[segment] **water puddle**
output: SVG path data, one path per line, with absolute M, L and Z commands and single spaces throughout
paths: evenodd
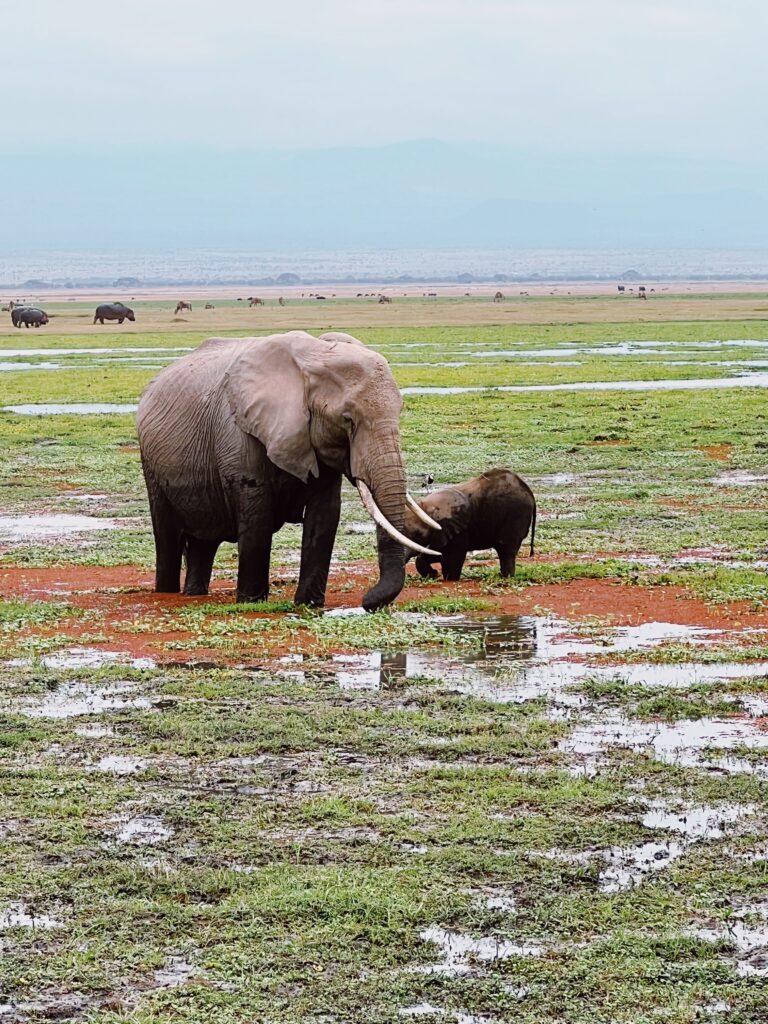
M 736 962 L 736 973 L 741 977 L 768 977 L 768 904 L 760 903 L 747 905 L 735 911 L 728 921 L 715 924 L 709 927 L 694 927 L 687 932 L 704 941 L 712 943 L 725 943 L 734 948 L 741 955 Z M 762 919 L 754 922 L 755 918 Z
M 132 709 L 148 709 L 152 702 L 147 698 L 135 695 L 136 683 L 120 681 L 111 683 L 107 686 L 93 687 L 81 682 L 64 683 L 60 682 L 43 696 L 36 698 L 26 698 L 10 701 L 11 709 L 16 713 L 32 718 L 66 719 L 72 717 L 101 714 L 105 712 Z
M 473 961 L 480 961 L 484 963 L 495 962 L 513 957 L 538 957 L 546 954 L 549 948 L 542 943 L 533 941 L 518 944 L 508 940 L 495 937 L 481 937 L 477 938 L 458 932 L 450 931 L 434 925 L 420 932 L 420 937 L 423 941 L 432 943 L 440 947 L 442 954 L 442 961 L 431 964 L 419 966 L 413 969 L 417 973 L 450 976 L 458 976 L 468 974 L 473 970 Z
M 148 670 L 156 667 L 156 662 L 150 658 L 131 658 L 124 653 L 88 647 L 74 647 L 43 656 L 39 660 L 45 668 L 60 669 L 68 669 L 99 668 L 109 665 L 124 665 L 135 669 Z M 25 664 L 25 661 L 17 661 L 13 664 Z
M 713 478 L 711 482 L 717 486 L 763 486 L 768 485 L 768 474 L 759 474 L 745 470 L 733 470 L 724 472 Z
M 716 768 L 725 772 L 746 770 L 750 764 L 746 759 L 725 759 L 710 761 L 703 755 L 706 750 L 726 750 L 739 746 L 754 750 L 768 749 L 768 733 L 758 728 L 753 722 L 730 719 L 705 718 L 668 723 L 631 720 L 617 715 L 577 726 L 567 738 L 559 741 L 558 748 L 566 752 L 583 755 L 599 754 L 616 747 L 650 755 L 666 763 L 689 767 Z
M 587 679 L 614 680 L 651 687 L 687 687 L 700 682 L 768 676 L 768 662 L 742 663 L 605 664 L 605 656 L 653 648 L 668 642 L 685 642 L 692 645 L 710 643 L 723 636 L 722 632 L 671 623 L 655 623 L 603 629 L 597 634 L 574 635 L 574 626 L 562 619 L 531 616 L 475 616 L 432 616 L 432 622 L 479 641 L 468 650 L 375 651 L 371 653 L 336 655 L 319 673 L 329 675 L 342 689 L 380 690 L 409 678 L 422 677 L 444 683 L 456 692 L 500 703 L 522 702 L 543 697 L 554 698 L 570 706 L 583 705 L 584 699 L 568 688 Z M 304 679 L 303 655 L 293 654 L 280 660 L 293 666 L 290 675 Z M 326 614 L 330 616 L 366 614 L 360 608 L 339 608 Z
M 116 525 L 115 520 L 84 515 L 73 515 L 59 514 L 51 515 L 0 516 L 0 541 L 23 541 L 66 536 L 81 533 L 114 529 Z
M 58 370 L 62 368 L 62 364 L 51 362 L 41 362 L 37 363 L 21 362 L 6 362 L 0 361 L 0 372 L 7 372 L 33 370 Z
M 677 379 L 666 379 L 627 381 L 594 381 L 554 384 L 447 387 L 429 386 L 416 386 L 401 388 L 401 395 L 450 395 L 481 392 L 516 393 L 543 392 L 606 391 L 661 391 L 722 389 L 752 387 L 768 387 L 768 373 L 748 373 L 727 378 Z
M 146 769 L 148 763 L 145 759 L 131 757 L 122 755 L 107 755 L 92 766 L 94 770 L 123 776 L 137 773 Z
M 116 837 L 118 843 L 137 845 L 152 845 L 160 843 L 174 835 L 172 829 L 164 824 L 158 816 L 147 815 L 134 817 L 124 822 Z
M 26 404 L 2 406 L 1 411 L 19 415 L 34 416 L 57 415 L 127 414 L 135 413 L 138 407 L 136 404 L 98 403 L 32 403 Z
M 687 846 L 682 842 L 671 840 L 666 842 L 647 842 L 636 846 L 622 847 L 609 850 L 603 855 L 606 865 L 600 873 L 598 880 L 598 887 L 601 892 L 609 894 L 627 890 L 637 885 L 650 874 L 662 870 L 685 853 Z
M 191 347 L 151 347 L 122 347 L 108 348 L 104 347 L 70 348 L 43 347 L 39 348 L 0 348 L 0 358 L 8 358 L 38 356 L 49 356 L 109 355 L 127 353 L 131 354 L 174 353 L 193 351 Z
M 697 843 L 721 839 L 732 831 L 728 826 L 736 826 L 741 820 L 754 814 L 756 810 L 754 805 L 688 806 L 671 809 L 665 801 L 653 801 L 646 804 L 647 808 L 641 822 L 645 828 L 676 833 L 676 838 L 645 841 L 639 844 L 619 846 L 601 850 L 571 851 L 554 850 L 544 851 L 543 856 L 549 859 L 586 868 L 595 861 L 601 865 L 598 876 L 598 890 L 607 894 L 624 891 L 638 886 L 650 876 L 666 869 Z
M 409 1018 L 418 1018 L 427 1016 L 448 1017 L 457 1024 L 494 1024 L 494 1019 L 484 1015 L 480 1016 L 459 1010 L 447 1010 L 427 1002 L 423 1002 L 406 1007 L 398 1009 L 398 1015 Z
M 30 911 L 26 904 L 20 901 L 11 902 L 5 909 L 0 910 L 0 931 L 15 928 L 26 928 L 44 930 L 57 929 L 65 926 L 47 914 L 38 914 Z
M 80 737 L 98 739 L 100 738 L 113 737 L 117 734 L 113 727 L 94 724 L 75 728 L 74 733 Z
M 642 820 L 643 826 L 650 829 L 658 829 L 675 832 L 683 836 L 690 841 L 722 839 L 729 831 L 727 827 L 755 813 L 757 808 L 753 805 L 691 806 L 671 810 L 665 801 L 652 801 Z
M 180 956 L 169 957 L 165 966 L 155 971 L 153 975 L 153 979 L 156 986 L 162 988 L 175 988 L 186 984 L 190 979 L 199 975 L 199 970 Z

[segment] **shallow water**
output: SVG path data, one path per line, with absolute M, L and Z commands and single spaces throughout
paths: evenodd
M 706 942 L 727 944 L 742 954 L 736 962 L 736 973 L 741 977 L 768 977 L 768 906 L 764 902 L 747 905 L 734 911 L 728 921 L 717 923 L 708 927 L 696 927 L 689 929 L 688 933 Z
M 654 391 L 699 390 L 756 387 L 768 387 L 768 373 L 748 373 L 738 376 L 723 378 L 681 379 L 661 379 L 641 381 L 598 381 L 552 384 L 449 387 L 421 386 L 406 387 L 401 389 L 402 395 L 450 395 L 479 392 L 517 393 L 540 392 L 607 391 Z
M 757 808 L 753 805 L 685 806 L 672 810 L 663 800 L 647 803 L 647 809 L 641 823 L 645 828 L 676 833 L 674 839 L 647 840 L 639 843 L 594 850 L 580 851 L 548 850 L 542 853 L 545 858 L 586 868 L 594 862 L 600 865 L 597 884 L 600 892 L 613 893 L 639 886 L 648 876 L 662 871 L 687 853 L 691 847 L 705 841 L 717 840 L 732 832 L 739 822 L 755 813 Z
M 696 720 L 684 720 L 673 723 L 655 722 L 628 719 L 618 715 L 607 716 L 576 726 L 569 736 L 558 742 L 558 748 L 565 752 L 581 755 L 591 755 L 603 753 L 613 748 L 621 748 L 648 754 L 665 763 L 720 770 L 725 773 L 740 772 L 761 773 L 762 769 L 746 759 L 731 757 L 710 761 L 703 755 L 706 750 L 727 750 L 739 746 L 754 750 L 768 749 L 768 733 L 760 729 L 754 722 L 737 719 L 704 718 Z
M 56 514 L 47 515 L 0 516 L 0 540 L 30 540 L 71 535 L 79 533 L 113 529 L 117 526 L 113 519 L 81 515 Z
M 653 623 L 602 630 L 598 637 L 574 636 L 570 622 L 554 618 L 527 616 L 454 616 L 436 616 L 431 620 L 460 634 L 478 637 L 480 645 L 469 650 L 446 651 L 442 649 L 402 651 L 383 650 L 368 653 L 337 655 L 331 659 L 328 674 L 342 689 L 382 690 L 402 679 L 422 677 L 444 682 L 454 691 L 501 703 L 522 702 L 542 697 L 555 698 L 565 705 L 578 706 L 585 700 L 567 689 L 587 679 L 621 679 L 628 683 L 647 686 L 686 687 L 698 682 L 768 676 L 768 662 L 751 663 L 595 664 L 594 657 L 652 648 L 669 641 L 683 641 L 692 644 L 707 643 L 722 635 L 701 627 L 664 623 Z M 303 676 L 301 654 L 290 656 L 293 676 Z M 326 613 L 333 616 L 363 614 L 363 610 L 349 608 Z
M 93 769 L 97 771 L 119 775 L 128 775 L 137 773 L 142 771 L 147 767 L 147 763 L 145 759 L 119 755 L 107 755 L 93 765 Z
M 134 413 L 139 407 L 135 404 L 91 403 L 36 403 L 4 406 L 0 411 L 21 415 L 37 416 L 54 415 L 80 415 L 105 414 L 127 414 Z
M 10 707 L 14 712 L 32 718 L 64 719 L 89 715 L 96 715 L 111 711 L 129 709 L 148 709 L 151 705 L 150 699 L 135 695 L 136 684 L 127 682 L 114 682 L 106 686 L 92 687 L 80 682 L 65 683 L 59 682 L 54 689 L 37 698 L 26 697 L 10 700 Z
M 713 478 L 711 482 L 718 486 L 763 486 L 768 485 L 768 474 L 760 474 L 745 470 L 733 470 L 724 472 Z
M 131 818 L 123 824 L 116 837 L 119 843 L 141 845 L 153 845 L 161 842 L 171 837 L 173 833 L 172 829 L 164 824 L 159 817 L 150 815 Z
M 54 355 L 59 357 L 64 356 L 93 355 L 110 355 L 124 353 L 133 353 L 142 355 L 161 352 L 166 353 L 188 352 L 192 350 L 191 346 L 176 347 L 150 346 L 152 347 L 112 347 L 62 348 L 53 347 L 25 348 L 16 349 L 0 347 L 0 358 L 40 356 Z
M 20 901 L 14 901 L 7 905 L 6 909 L 0 911 L 0 931 L 16 927 L 46 930 L 57 929 L 63 927 L 62 923 L 45 914 L 37 914 L 30 911 L 26 904 Z
M 108 665 L 121 664 L 138 669 L 151 669 L 156 667 L 156 662 L 150 658 L 131 658 L 123 653 L 87 647 L 74 647 L 43 656 L 40 660 L 44 667 L 62 669 L 99 668 Z M 15 664 L 23 663 L 16 660 Z
M 478 960 L 484 962 L 494 962 L 516 956 L 522 957 L 541 956 L 547 952 L 547 948 L 543 943 L 532 941 L 518 944 L 508 940 L 495 937 L 482 937 L 476 938 L 459 932 L 447 930 L 437 926 L 432 926 L 420 932 L 420 937 L 423 941 L 434 943 L 441 948 L 443 960 L 434 964 L 420 966 L 415 969 L 418 973 L 458 976 L 472 971 L 471 960 Z

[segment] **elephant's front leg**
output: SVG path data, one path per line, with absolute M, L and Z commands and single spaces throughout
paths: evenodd
M 266 486 L 259 486 L 249 481 L 240 495 L 238 546 L 237 602 L 255 602 L 267 599 L 269 591 L 269 572 L 274 520 L 272 494 Z
M 296 604 L 320 606 L 324 604 L 331 558 L 340 515 L 341 475 L 321 468 L 320 477 L 311 487 L 305 510 L 302 543 L 301 566 L 298 586 L 294 600 Z

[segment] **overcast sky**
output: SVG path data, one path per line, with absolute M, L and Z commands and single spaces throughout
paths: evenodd
M 762 0 L 260 0 L 16 0 L 4 8 L 0 83 L 6 122 L 0 149 L 103 147 L 107 142 L 139 150 L 173 147 L 257 149 L 368 145 L 424 138 L 495 143 L 550 153 L 603 155 L 657 154 L 761 162 L 768 154 L 766 123 L 768 5 Z

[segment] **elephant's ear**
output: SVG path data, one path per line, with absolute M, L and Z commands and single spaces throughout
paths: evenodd
M 439 523 L 442 529 L 439 534 L 433 534 L 435 539 L 442 542 L 449 542 L 470 525 L 471 511 L 469 499 L 463 492 L 455 488 L 447 488 L 428 496 L 420 502 L 424 510 Z
M 256 438 L 265 446 L 268 458 L 280 468 L 306 483 L 311 476 L 319 476 L 318 462 L 310 440 L 310 413 L 307 405 L 305 379 L 291 346 L 291 335 L 281 335 L 253 343 L 231 364 L 226 374 L 225 387 L 231 410 L 240 429 Z

